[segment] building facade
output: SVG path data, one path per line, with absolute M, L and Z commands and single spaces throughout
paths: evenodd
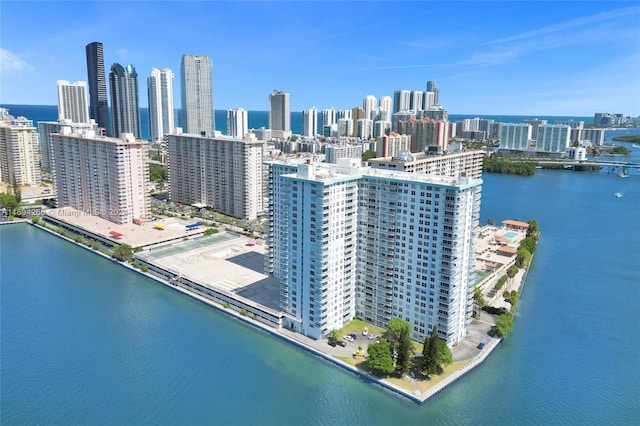
M 52 167 L 52 142 L 51 135 L 55 133 L 60 133 L 63 126 L 70 127 L 73 132 L 85 131 L 87 130 L 92 131 L 96 134 L 101 134 L 97 124 L 94 120 L 92 123 L 74 123 L 70 120 L 59 120 L 55 122 L 38 122 L 38 135 L 41 157 L 41 167 L 43 171 L 50 171 Z
M 181 62 L 181 90 L 182 112 L 182 126 L 185 133 L 201 135 L 203 131 L 205 135 L 212 135 L 215 130 L 215 119 L 213 101 L 212 74 L 212 61 L 209 57 L 202 55 L 183 55 Z
M 57 80 L 58 106 L 58 120 L 70 120 L 75 123 L 89 123 L 87 87 L 86 82 L 80 81 L 73 83 L 63 80 Z
M 173 87 L 174 73 L 168 68 L 162 69 L 152 68 L 150 76 L 147 80 L 149 110 L 149 137 L 152 142 L 161 142 L 165 135 L 175 132 L 174 98 L 173 93 Z
M 359 167 L 359 160 L 342 160 L 336 165 L 267 163 L 269 196 L 268 212 L 269 224 L 265 272 L 274 274 L 281 282 L 281 305 L 291 318 L 289 327 L 301 333 L 317 339 L 327 335 L 331 330 L 341 328 L 356 316 L 383 328 L 392 317 L 401 317 L 412 325 L 412 339 L 421 341 L 436 324 L 441 335 L 450 346 L 462 340 L 471 316 L 473 285 L 473 235 L 478 215 L 475 189 L 481 181 L 468 178 L 453 179 Z
M 242 108 L 233 109 L 227 110 L 227 135 L 233 138 L 242 139 L 248 134 L 248 112 Z
M 500 149 L 524 150 L 528 150 L 530 147 L 532 136 L 532 126 L 528 124 L 503 123 L 502 126 L 500 138 Z
M 114 136 L 118 138 L 125 133 L 132 133 L 136 139 L 141 139 L 141 133 L 138 81 L 135 69 L 131 64 L 125 67 L 117 63 L 113 63 L 109 76 L 111 93 L 113 132 Z
M 107 135 L 111 135 L 111 130 L 109 114 L 106 79 L 104 64 L 103 49 L 102 43 L 98 42 L 93 42 L 86 45 L 86 54 L 88 78 L 89 94 L 90 117 L 96 121 L 99 127 L 103 129 Z
M 570 144 L 570 136 L 571 130 L 569 126 L 555 124 L 557 125 L 539 125 L 537 134 L 536 149 L 537 151 L 541 151 L 559 153 L 564 153 L 566 149 Z
M 264 142 L 255 140 L 247 135 L 244 140 L 227 137 L 211 137 L 189 134 L 173 134 L 168 136 L 168 179 L 170 186 L 170 199 L 188 205 L 203 205 L 208 206 L 221 213 L 239 218 L 250 220 L 256 219 L 263 214 L 263 169 L 262 164 L 264 148 Z
M 70 127 L 63 126 L 60 133 L 51 135 L 52 145 L 53 180 L 56 192 L 56 207 L 70 207 L 88 214 L 97 216 L 118 224 L 126 224 L 139 221 L 144 222 L 150 217 L 148 186 L 149 176 L 147 160 L 148 156 L 148 142 L 134 139 L 133 134 L 123 133 L 120 139 L 97 135 L 92 131 L 78 131 L 74 133 Z
M 291 135 L 290 110 L 290 94 L 283 91 L 274 90 L 269 96 L 270 103 L 269 124 L 272 134 L 276 137 L 286 138 Z
M 376 152 L 376 157 L 391 157 L 396 155 L 397 153 L 402 152 L 409 151 L 411 146 L 411 135 L 401 134 L 390 132 L 377 137 Z
M 398 120 L 398 133 L 411 135 L 411 143 L 410 152 L 419 152 L 423 150 L 428 146 L 439 146 L 442 150 L 447 149 L 449 137 L 449 127 L 448 122 L 440 120 L 410 118 L 407 120 Z
M 310 108 L 310 109 L 303 111 L 303 126 L 302 133 L 304 136 L 313 137 L 317 135 L 318 121 L 318 116 L 317 109 L 314 107 Z
M 41 181 L 40 154 L 40 147 L 37 133 L 32 121 L 22 117 L 15 118 L 9 115 L 8 109 L 0 108 L 0 181 L 10 185 L 39 185 Z

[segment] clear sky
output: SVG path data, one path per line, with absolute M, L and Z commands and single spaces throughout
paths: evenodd
M 361 105 L 365 95 L 392 96 L 395 89 L 426 90 L 426 80 L 435 80 L 440 87 L 440 103 L 452 114 L 574 115 L 587 117 L 597 111 L 640 116 L 640 1 L 503 2 L 420 2 L 299 2 L 265 1 L 261 2 L 85 1 L 2 1 L 0 7 L 0 104 L 56 104 L 56 80 L 87 80 L 85 45 L 95 40 L 103 43 L 107 75 L 112 63 L 132 64 L 139 74 L 140 104 L 147 107 L 146 80 L 152 67 L 172 69 L 176 75 L 174 86 L 176 108 L 180 106 L 180 62 L 182 54 L 209 55 L 213 60 L 214 108 L 223 109 L 269 110 L 268 94 L 274 89 L 290 92 L 293 112 L 313 107 L 343 109 Z

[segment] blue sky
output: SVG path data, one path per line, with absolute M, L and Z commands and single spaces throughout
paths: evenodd
M 208 55 L 213 59 L 214 108 L 223 109 L 240 107 L 250 110 L 269 110 L 268 94 L 274 89 L 291 92 L 291 110 L 298 111 L 312 107 L 342 109 L 361 105 L 365 95 L 392 96 L 395 89 L 425 90 L 427 80 L 435 80 L 440 88 L 440 103 L 452 114 L 592 115 L 595 111 L 640 116 L 640 1 L 502 2 L 299 2 L 265 1 L 261 2 L 83 1 L 2 1 L 0 8 L 0 104 L 57 104 L 55 80 L 86 80 L 85 44 L 97 40 L 104 44 L 106 73 L 113 62 L 134 65 L 138 73 L 141 106 L 147 106 L 146 81 L 151 67 L 170 68 L 176 73 L 174 88 L 177 108 L 180 102 L 180 58 L 184 53 Z

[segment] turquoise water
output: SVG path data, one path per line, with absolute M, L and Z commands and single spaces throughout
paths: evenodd
M 511 231 L 503 234 L 503 236 L 509 239 L 511 239 L 518 235 L 517 234 L 516 232 L 511 232 Z
M 640 177 L 623 179 L 600 173 L 583 173 L 542 170 L 532 178 L 485 174 L 481 220 L 537 219 L 543 234 L 517 311 L 515 332 L 495 350 L 485 363 L 421 406 L 380 389 L 365 380 L 124 269 L 118 265 L 28 225 L 0 226 L 0 416 L 3 424 L 147 424 L 330 425 L 471 424 L 475 425 L 640 424 L 640 373 L 640 214 Z M 614 198 L 613 192 L 624 192 L 624 198 Z

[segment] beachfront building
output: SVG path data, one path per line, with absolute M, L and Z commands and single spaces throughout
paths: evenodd
M 339 159 L 346 158 L 350 158 L 361 159 L 363 152 L 363 144 L 342 144 L 340 145 L 326 145 L 324 150 L 325 156 L 325 162 L 330 163 L 337 163 Z
M 243 139 L 248 133 L 248 112 L 242 108 L 238 108 L 236 109 L 231 109 L 227 110 L 227 136 L 238 139 Z
M 107 135 L 111 135 L 108 103 L 106 82 L 103 51 L 103 44 L 100 42 L 93 42 L 86 45 L 86 57 L 88 78 L 89 96 L 90 118 L 95 120 L 99 127 L 103 129 Z
M 135 69 L 131 64 L 125 67 L 115 62 L 111 67 L 111 71 L 109 75 L 113 129 L 114 136 L 118 138 L 125 133 L 132 133 L 136 139 L 141 139 L 141 133 L 138 81 Z
M 342 327 L 356 316 L 383 328 L 391 318 L 401 317 L 412 325 L 412 339 L 422 341 L 436 324 L 441 335 L 451 346 L 462 339 L 471 316 L 474 270 L 473 238 L 479 213 L 479 196 L 475 189 L 482 182 L 476 179 L 430 176 L 359 167 L 360 160 L 339 160 L 337 165 L 308 163 L 299 165 L 280 162 L 268 162 L 269 225 L 267 236 L 268 253 L 265 257 L 265 271 L 277 277 L 281 283 L 281 305 L 290 317 L 288 327 L 316 339 Z
M 40 148 L 36 129 L 33 125 L 33 121 L 23 117 L 14 118 L 6 108 L 0 108 L 0 181 L 6 184 L 22 186 L 23 185 L 39 185 L 41 181 L 40 160 Z
M 600 146 L 604 145 L 606 129 L 591 128 L 589 129 L 581 129 L 579 134 L 574 138 L 574 130 L 572 130 L 572 134 L 571 141 L 576 141 L 587 140 L 591 142 L 595 146 Z
M 529 124 L 525 124 L 503 123 L 500 138 L 500 149 L 521 150 L 528 150 L 530 146 L 532 137 L 532 126 Z
M 531 138 L 535 140 L 536 138 L 537 140 L 538 132 L 538 127 L 542 125 L 546 125 L 548 124 L 548 120 L 541 120 L 536 118 L 536 119 L 523 120 L 524 124 L 526 124 L 530 125 L 532 129 L 532 133 Z
M 269 96 L 270 103 L 269 124 L 273 138 L 281 138 L 285 139 L 291 136 L 290 109 L 290 94 L 283 91 L 274 90 Z
M 478 150 L 462 151 L 444 154 L 437 154 L 435 155 L 427 150 L 419 153 L 404 153 L 382 158 L 376 158 L 369 160 L 369 165 L 373 168 L 400 171 L 420 174 L 459 177 L 470 177 L 479 180 L 482 176 L 483 158 L 485 154 L 483 150 Z
M 303 111 L 303 128 L 302 135 L 309 137 L 315 137 L 317 133 L 317 128 L 318 124 L 317 120 L 318 116 L 317 109 L 314 107 L 310 108 L 310 109 Z
M 541 151 L 559 153 L 564 153 L 570 142 L 570 127 L 565 125 L 550 125 L 546 124 L 544 125 L 539 125 L 537 131 L 536 151 Z
M 190 55 L 186 54 L 182 56 L 181 65 L 181 90 L 182 112 L 182 128 L 185 133 L 212 135 L 215 130 L 215 120 L 213 102 L 212 73 L 212 61 L 208 56 L 200 55 Z
M 69 120 L 75 123 L 89 123 L 87 87 L 86 82 L 82 81 L 71 83 L 65 80 L 57 80 L 58 106 L 58 120 Z
M 173 133 L 175 129 L 173 86 L 174 73 L 168 68 L 162 69 L 152 68 L 151 73 L 147 80 L 148 93 L 149 115 L 149 137 L 152 142 L 161 142 L 167 134 Z
M 215 137 L 187 134 L 173 134 L 168 136 L 168 179 L 170 186 L 170 198 L 174 201 L 189 205 L 208 206 L 221 213 L 243 219 L 254 220 L 263 214 L 263 171 L 262 163 L 264 142 L 256 140 L 252 135 L 246 135 L 244 140 L 225 136 Z
M 52 147 L 52 167 L 57 207 L 71 207 L 87 214 L 97 216 L 118 224 L 143 223 L 150 217 L 148 186 L 149 177 L 147 160 L 148 156 L 148 142 L 134 139 L 131 133 L 123 133 L 120 138 L 115 138 L 98 135 L 92 130 L 73 129 L 64 125 L 59 133 L 51 135 Z

